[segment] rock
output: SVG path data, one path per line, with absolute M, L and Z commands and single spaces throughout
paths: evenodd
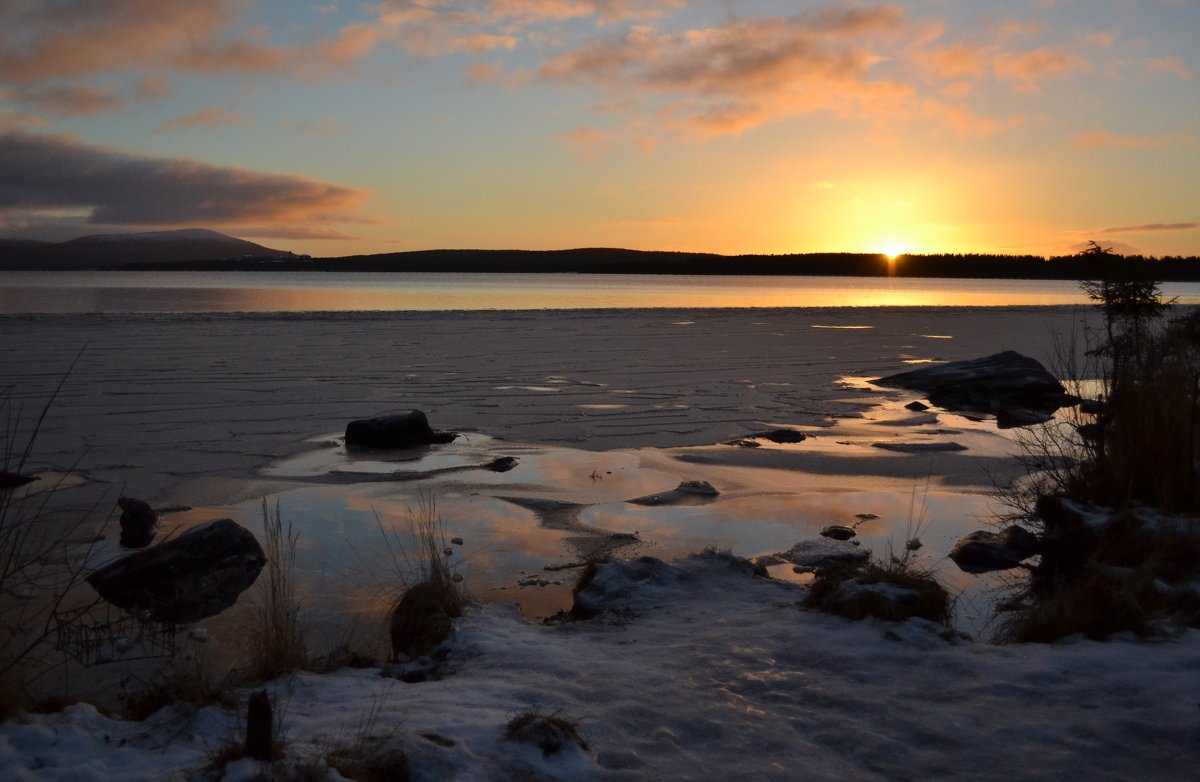
M 172 539 L 151 548 L 131 554 L 96 570 L 86 580 L 108 602 L 150 620 L 178 624 L 188 624 L 217 614 L 234 604 L 241 593 L 253 584 L 266 561 L 263 551 L 253 534 L 230 519 L 221 519 L 197 526 Z
M 417 409 L 352 421 L 347 425 L 345 439 L 347 449 L 408 449 L 453 441 L 457 435 L 451 432 L 434 430 L 429 426 L 426 415 Z
M 889 376 L 871 382 L 876 385 L 922 391 L 934 405 L 950 410 L 992 414 L 997 416 L 999 426 L 1024 426 L 1047 418 L 1060 407 L 1076 404 L 1078 399 L 1066 393 L 1062 385 L 1036 360 L 1010 350 L 978 359 L 953 362 Z
M 831 525 L 824 528 L 819 534 L 824 537 L 836 540 L 843 541 L 856 537 L 856 532 L 853 528 L 842 525 Z
M 939 452 L 954 452 L 968 450 L 965 446 L 953 441 L 947 442 L 880 442 L 872 443 L 872 447 L 895 452 L 910 453 Z
M 8 471 L 0 471 L 0 491 L 12 489 L 29 483 L 38 480 L 38 477 L 27 476 Z
M 118 501 L 118 505 L 122 510 L 120 521 L 121 528 L 120 545 L 129 548 L 143 548 L 149 545 L 155 534 L 158 518 L 156 513 L 146 502 L 136 499 L 122 496 Z
M 455 545 L 461 546 L 464 545 L 464 540 L 460 537 L 453 537 L 450 542 Z
M 907 409 L 916 412 L 923 412 L 929 410 L 929 406 L 919 401 L 913 401 L 903 406 Z
M 807 540 L 799 542 L 787 551 L 774 554 L 777 558 L 805 568 L 820 569 L 844 565 L 861 564 L 868 559 L 869 554 L 850 542 L 831 540 Z
M 862 522 L 875 520 L 881 517 L 877 514 L 871 513 L 859 513 L 854 516 Z
M 719 495 L 719 491 L 706 481 L 690 480 L 692 481 L 684 481 L 679 484 L 676 490 L 681 492 L 703 496 L 714 497 Z
M 510 471 L 517 466 L 518 462 L 517 458 L 509 456 L 504 456 L 497 458 L 481 467 L 483 469 L 498 473 Z
M 673 490 L 640 497 L 628 500 L 629 503 L 649 506 L 691 504 L 699 504 L 707 501 L 719 495 L 719 491 L 706 481 L 683 481 Z
M 748 438 L 759 439 L 764 439 L 779 444 L 798 443 L 807 439 L 805 434 L 792 429 L 780 428 L 770 430 L 747 435 Z
M 1037 536 L 1013 524 L 1001 533 L 993 533 L 982 530 L 974 532 L 957 542 L 948 556 L 965 572 L 977 574 L 1020 567 L 1023 561 L 1040 551 L 1041 545 Z
M 453 627 L 453 621 L 462 614 L 456 593 L 426 580 L 409 588 L 392 611 L 389 618 L 389 626 L 393 657 L 403 654 L 412 660 L 428 654 L 448 637 Z

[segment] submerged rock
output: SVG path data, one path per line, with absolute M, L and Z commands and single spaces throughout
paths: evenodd
M 719 491 L 706 481 L 691 480 L 682 482 L 673 490 L 640 497 L 628 500 L 629 503 L 649 506 L 687 504 L 695 504 L 709 500 L 720 495 Z
M 170 540 L 153 547 L 127 556 L 98 569 L 87 577 L 88 583 L 107 601 L 123 609 L 153 621 L 185 625 L 215 615 L 234 604 L 241 593 L 253 584 L 266 562 L 264 552 L 253 534 L 230 519 L 221 519 L 197 526 Z
M 922 391 L 934 405 L 950 410 L 996 414 L 999 427 L 1023 426 L 1047 419 L 1060 407 L 1076 404 L 1078 399 L 1066 393 L 1064 387 L 1036 360 L 1012 351 L 1007 351 L 982 358 L 952 362 L 888 376 L 871 382 L 876 385 Z
M 482 469 L 498 473 L 510 471 L 517 466 L 519 460 L 515 457 L 509 456 L 501 456 L 486 464 L 482 465 Z
M 406 449 L 451 442 L 457 437 L 456 433 L 434 430 L 430 426 L 424 412 L 417 410 L 409 410 L 396 413 L 352 421 L 347 425 L 345 439 L 347 449 Z
M 853 528 L 842 525 L 831 525 L 824 528 L 819 534 L 824 537 L 836 540 L 843 541 L 856 537 L 857 533 Z
M 870 557 L 867 552 L 849 542 L 829 539 L 820 540 L 819 539 L 800 541 L 789 550 L 773 555 L 778 559 L 789 562 L 802 568 L 817 569 L 863 563 Z
M 965 572 L 976 574 L 1021 567 L 1022 562 L 1040 552 L 1040 542 L 1036 535 L 1014 524 L 998 534 L 981 530 L 972 533 L 957 542 L 948 556 Z
M 119 541 L 121 546 L 129 548 L 143 548 L 149 545 L 155 535 L 158 518 L 156 512 L 145 502 L 131 497 L 120 497 L 117 505 L 123 510 L 120 519 L 121 532 Z

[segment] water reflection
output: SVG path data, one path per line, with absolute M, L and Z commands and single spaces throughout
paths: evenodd
M 210 272 L 113 272 L 0 272 L 0 314 L 65 313 L 417 311 L 456 310 L 518 310 L 614 308 L 741 308 L 855 306 L 1010 306 L 1082 304 L 1088 301 L 1073 281 L 981 280 L 906 278 L 503 274 L 425 274 Z M 1200 283 L 1165 283 L 1163 295 L 1185 304 L 1200 303 Z
M 830 524 L 858 525 L 860 545 L 881 555 L 919 533 L 924 563 L 934 568 L 952 589 L 977 594 L 980 581 L 962 573 L 943 559 L 956 539 L 985 523 L 987 499 L 980 491 L 951 491 L 932 483 L 927 489 L 913 482 L 916 466 L 904 456 L 889 454 L 884 461 L 866 459 L 838 479 L 778 467 L 762 457 L 787 458 L 827 447 L 824 440 L 752 449 L 727 445 L 698 449 L 593 452 L 504 442 L 480 434 L 434 450 L 375 458 L 346 452 L 332 437 L 316 438 L 310 452 L 274 464 L 263 472 L 277 491 L 281 479 L 292 487 L 277 495 L 283 517 L 301 533 L 296 565 L 306 620 L 327 637 L 341 637 L 338 627 L 350 623 L 378 627 L 402 580 L 415 578 L 420 547 L 413 535 L 413 519 L 425 495 L 433 495 L 447 540 L 460 537 L 464 544 L 450 546 L 449 562 L 476 599 L 515 603 L 527 617 L 539 619 L 569 607 L 575 570 L 563 567 L 578 561 L 581 547 L 631 544 L 621 554 L 647 553 L 672 559 L 714 546 L 748 557 L 785 550 Z M 707 480 L 722 493 L 697 505 L 638 505 L 627 500 L 669 490 L 688 479 Z M 202 508 L 169 517 L 177 529 L 225 515 L 258 532 L 262 505 L 253 500 L 224 508 Z M 869 433 L 896 410 L 890 402 L 869 419 L 852 422 Z M 480 467 L 500 455 L 518 457 L 513 470 L 496 474 Z M 699 451 L 714 456 L 708 463 L 683 458 Z

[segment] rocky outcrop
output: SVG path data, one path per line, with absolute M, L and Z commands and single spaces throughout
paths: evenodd
M 1010 350 L 982 358 L 947 363 L 889 376 L 873 381 L 875 385 L 921 391 L 935 405 L 949 410 L 993 414 L 1001 428 L 1027 425 L 1049 419 L 1058 408 L 1078 403 L 1078 399 L 1066 393 L 1064 387 L 1036 360 Z
M 628 500 L 629 503 L 648 506 L 691 504 L 700 504 L 719 496 L 720 492 L 706 481 L 690 480 L 681 482 L 675 489 Z
M 1014 524 L 998 534 L 981 530 L 972 533 L 957 542 L 948 556 L 963 571 L 975 574 L 1011 569 L 1022 566 L 1023 561 L 1040 552 L 1041 544 L 1036 535 Z
M 158 519 L 156 512 L 145 502 L 134 498 L 122 497 L 117 502 L 122 511 L 120 519 L 121 532 L 119 541 L 121 546 L 129 548 L 143 548 L 149 545 L 155 535 Z
M 125 557 L 98 569 L 88 576 L 87 581 L 108 602 L 148 620 L 176 624 L 187 624 L 218 614 L 235 603 L 239 595 L 253 584 L 266 562 L 262 548 L 251 532 L 229 519 L 221 519 L 197 526 L 168 541 Z
M 408 410 L 365 419 L 355 420 L 347 425 L 345 439 L 347 449 L 408 449 L 451 442 L 457 437 L 455 433 L 431 429 L 424 411 Z

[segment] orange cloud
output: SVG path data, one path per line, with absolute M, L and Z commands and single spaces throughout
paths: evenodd
M 15 97 L 28 107 L 58 116 L 75 116 L 118 111 L 124 108 L 125 102 L 117 95 L 114 89 L 85 85 L 35 87 L 26 87 L 17 92 Z
M 1091 70 L 1090 63 L 1079 55 L 1057 52 L 1046 47 L 1042 47 L 1035 50 L 1020 52 L 1006 52 L 997 56 L 992 64 L 996 78 L 1014 83 L 1017 89 L 1027 91 L 1038 91 L 1037 83 L 1048 78 L 1065 78 L 1080 72 L 1087 72 Z
M 590 162 L 596 159 L 613 146 L 609 135 L 597 129 L 589 127 L 576 127 L 559 134 L 556 139 L 573 147 L 580 159 L 586 162 Z
M 89 223 L 116 225 L 232 225 L 270 223 L 326 222 L 350 217 L 363 204 L 369 192 L 298 176 L 267 173 L 233 167 L 223 167 L 181 158 L 155 158 L 135 155 L 103 147 L 85 145 L 66 137 L 12 132 L 0 135 L 0 218 L 10 214 L 49 215 L 67 210 L 87 211 Z
M 191 128 L 250 127 L 254 125 L 253 118 L 247 115 L 231 112 L 220 106 L 203 109 L 178 117 L 163 121 L 157 128 L 158 132 Z
M 781 116 L 820 109 L 836 109 L 909 91 L 902 85 L 865 81 L 867 71 L 875 60 L 866 44 L 876 35 L 898 33 L 905 24 L 899 11 L 889 5 L 872 8 L 824 8 L 791 17 L 735 20 L 723 26 L 663 34 L 646 27 L 635 27 L 624 35 L 595 41 L 543 61 L 536 74 L 540 80 L 565 84 L 589 84 L 604 87 L 626 98 L 637 91 L 679 97 L 659 110 L 663 118 L 678 127 L 690 127 L 705 135 L 734 134 Z
M 1096 130 L 1074 136 L 1072 140 L 1072 147 L 1083 149 L 1095 149 L 1107 147 L 1122 149 L 1149 149 L 1173 146 L 1194 146 L 1198 143 L 1195 137 L 1185 133 L 1169 135 L 1150 136 L 1138 135 L 1122 135 L 1103 130 Z
M 1177 57 L 1171 56 L 1152 60 L 1147 63 L 1147 70 L 1153 73 L 1165 73 L 1174 75 L 1185 80 L 1191 80 L 1193 77 L 1193 73 L 1184 62 Z

